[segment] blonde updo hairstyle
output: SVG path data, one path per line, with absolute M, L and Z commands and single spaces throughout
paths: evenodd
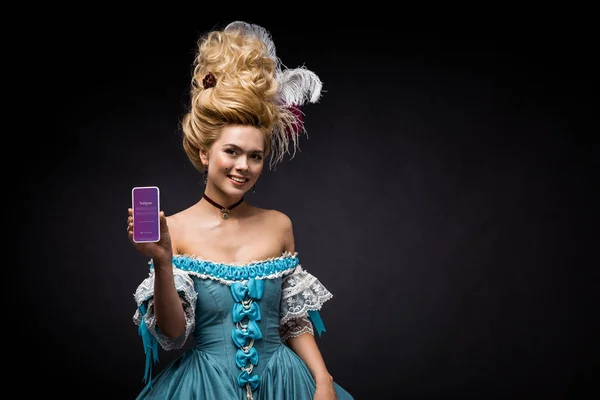
M 205 171 L 200 156 L 200 150 L 208 151 L 219 136 L 224 127 L 231 124 L 249 125 L 259 129 L 264 133 L 265 155 L 271 152 L 273 130 L 280 131 L 293 127 L 296 121 L 292 111 L 280 106 L 276 101 L 279 83 L 276 77 L 277 61 L 269 54 L 269 50 L 260 37 L 248 34 L 241 29 L 227 29 L 208 33 L 197 42 L 197 54 L 194 60 L 190 94 L 190 108 L 182 119 L 183 147 L 192 164 L 200 171 Z M 203 88 L 203 80 L 210 72 L 216 81 L 213 87 Z

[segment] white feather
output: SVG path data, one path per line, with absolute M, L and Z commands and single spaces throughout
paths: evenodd
M 275 45 L 269 32 L 263 27 L 242 21 L 234 21 L 227 25 L 225 30 L 240 29 L 246 34 L 258 37 L 266 46 L 268 56 L 275 61 L 275 75 L 280 85 L 276 100 L 280 107 L 289 108 L 293 106 L 300 106 L 308 102 L 315 103 L 321 98 L 322 84 L 320 79 L 314 72 L 307 69 L 303 66 L 293 69 L 282 69 L 283 65 L 277 56 Z M 301 133 L 306 133 L 302 121 L 291 116 L 288 109 L 286 118 L 274 127 L 271 139 L 272 143 L 271 168 L 278 162 L 282 161 L 284 154 L 291 154 L 292 159 L 299 148 L 299 137 Z
M 319 99 L 321 95 L 322 83 L 318 76 L 313 72 L 303 67 L 292 69 L 287 69 L 282 72 L 279 78 L 281 86 L 279 93 L 279 101 L 286 106 L 301 105 L 308 101 L 315 104 Z
M 241 29 L 246 34 L 257 36 L 266 46 L 269 57 L 273 59 L 277 63 L 277 67 L 279 67 L 279 61 L 276 55 L 276 48 L 271 36 L 269 32 L 264 28 L 258 25 L 252 24 L 242 21 L 235 21 L 230 23 L 226 26 L 225 30 L 237 29 Z
M 276 74 L 281 86 L 279 93 L 279 102 L 287 107 L 294 105 L 302 105 L 307 101 L 314 103 L 318 101 L 321 95 L 322 83 L 317 75 L 313 72 L 303 67 L 281 70 L 281 63 L 276 54 L 276 47 L 269 32 L 264 28 L 258 25 L 242 21 L 235 21 L 230 23 L 226 26 L 225 30 L 240 29 L 247 34 L 257 36 L 266 46 L 269 57 L 273 59 L 276 63 Z

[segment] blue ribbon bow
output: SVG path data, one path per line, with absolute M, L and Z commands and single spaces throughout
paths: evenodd
M 248 339 L 252 339 L 257 340 L 262 338 L 262 333 L 258 325 L 254 321 L 250 321 L 245 331 L 238 329 L 232 329 L 232 338 L 237 347 L 241 347 L 246 346 Z
M 249 363 L 256 365 L 258 364 L 258 354 L 257 350 L 253 346 L 246 352 L 240 349 L 236 351 L 236 365 L 240 368 L 247 367 Z
M 240 302 L 248 295 L 250 298 L 258 300 L 262 299 L 264 291 L 264 281 L 253 279 L 249 279 L 245 285 L 239 282 L 234 282 L 230 287 L 231 292 L 233 297 L 236 302 Z
M 253 302 L 246 308 L 243 304 L 239 303 L 234 303 L 232 310 L 232 317 L 234 322 L 240 322 L 244 317 L 248 317 L 251 321 L 257 321 L 261 319 L 261 315 L 260 308 L 258 304 Z
M 248 372 L 244 371 L 242 371 L 238 376 L 237 380 L 240 387 L 244 387 L 247 383 L 249 383 L 252 390 L 255 391 L 259 383 L 259 376 L 255 375 L 251 376 Z

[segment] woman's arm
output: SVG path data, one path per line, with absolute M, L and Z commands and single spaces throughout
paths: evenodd
M 154 288 L 154 307 L 157 324 L 163 334 L 171 338 L 177 338 L 186 331 L 186 325 L 185 314 L 181 299 L 175 287 L 172 263 L 172 256 L 168 256 L 161 260 L 154 260 L 155 277 Z
M 296 337 L 290 337 L 287 341 L 290 348 L 304 361 L 315 381 L 318 388 L 324 388 L 333 390 L 333 379 L 326 367 L 324 360 L 313 335 L 309 333 L 306 333 Z M 295 241 L 293 231 L 293 226 L 290 218 L 283 214 L 282 221 L 283 243 L 283 250 L 293 253 L 295 250 Z
M 184 307 L 175 286 L 172 262 L 172 257 L 177 247 L 171 231 L 176 230 L 177 226 L 172 216 L 167 223 L 167 219 L 162 213 L 161 222 L 161 243 L 165 238 L 162 248 L 164 252 L 156 252 L 161 255 L 158 259 L 154 260 L 155 277 L 154 288 L 154 307 L 157 324 L 163 334 L 171 338 L 177 338 L 186 331 L 186 323 Z
M 333 383 L 333 379 L 327 369 L 323 358 L 313 335 L 309 333 L 306 333 L 297 337 L 290 337 L 287 342 L 290 348 L 305 362 L 311 373 L 318 387 L 323 386 L 331 386 Z
M 154 268 L 154 285 L 153 290 L 154 314 L 156 318 L 156 322 L 163 335 L 172 338 L 177 338 L 186 331 L 186 324 L 185 313 L 181 299 L 176 289 L 172 263 L 172 257 L 176 247 L 174 242 L 171 237 L 166 217 L 163 211 L 160 211 L 160 221 L 161 237 L 159 242 L 145 243 L 137 243 L 133 242 L 133 226 L 132 209 L 129 207 L 128 228 L 129 239 L 138 251 L 145 255 L 153 260 Z

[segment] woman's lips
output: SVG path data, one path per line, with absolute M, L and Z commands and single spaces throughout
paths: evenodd
M 233 184 L 237 186 L 243 186 L 247 183 L 248 179 L 248 178 L 235 177 L 231 176 L 228 175 L 228 177 Z M 241 181 L 239 180 L 243 180 L 243 182 Z

